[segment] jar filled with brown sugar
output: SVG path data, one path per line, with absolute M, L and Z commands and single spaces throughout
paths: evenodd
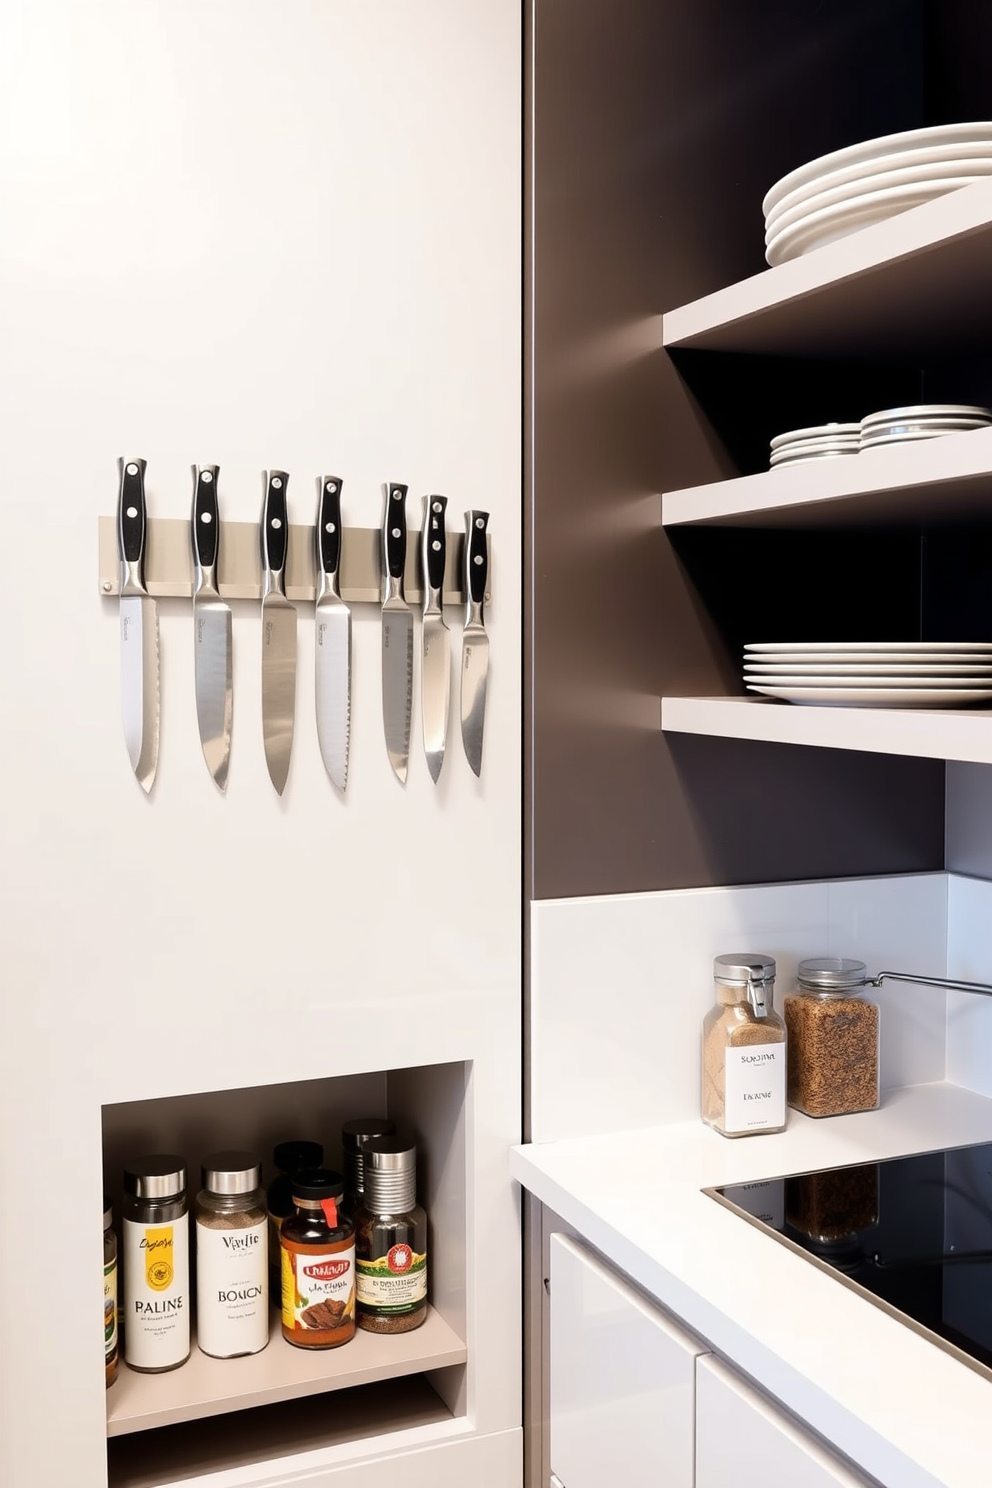
M 875 1109 L 879 1104 L 879 1009 L 863 992 L 868 978 L 864 962 L 840 958 L 823 957 L 806 959 L 799 964 L 796 990 L 785 997 L 784 1012 L 788 1035 L 788 1103 L 793 1108 L 816 1118 Z
M 701 1108 L 702 1120 L 727 1137 L 782 1131 L 786 1123 L 786 1026 L 772 1004 L 777 964 L 771 957 L 747 953 L 719 955 L 714 959 L 715 1005 L 704 1019 L 702 1039 Z

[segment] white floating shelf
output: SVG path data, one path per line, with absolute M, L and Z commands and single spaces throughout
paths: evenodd
M 992 512 L 992 427 L 829 459 L 764 471 L 754 475 L 672 491 L 662 495 L 662 525 L 669 526 L 692 524 L 706 525 L 795 527 L 958 518 Z
M 827 356 L 868 354 L 877 358 L 902 352 L 949 351 L 987 345 L 992 331 L 992 177 L 960 189 L 667 313 L 662 321 L 665 346 L 764 353 Z
M 992 708 L 942 709 L 897 709 L 796 705 L 771 699 L 666 697 L 661 702 L 661 721 L 664 731 L 867 752 L 992 764 Z
M 290 1345 L 282 1337 L 278 1312 L 273 1314 L 269 1345 L 259 1354 L 224 1361 L 208 1357 L 194 1346 L 188 1363 L 173 1371 L 152 1375 L 136 1373 L 122 1363 L 117 1381 L 107 1392 L 107 1435 L 114 1436 L 255 1407 L 464 1363 L 467 1357 L 466 1345 L 435 1310 L 429 1309 L 427 1320 L 418 1329 L 402 1334 L 373 1334 L 359 1329 L 351 1342 L 330 1350 L 303 1350 Z

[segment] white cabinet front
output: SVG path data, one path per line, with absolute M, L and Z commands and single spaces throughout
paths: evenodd
M 696 1360 L 696 1417 L 695 1488 L 766 1488 L 775 1483 L 791 1488 L 869 1488 L 869 1482 L 838 1459 L 721 1361 L 709 1355 Z
M 649 1488 L 693 1488 L 693 1434 L 694 1364 L 703 1347 L 578 1244 L 561 1234 L 552 1234 L 550 1246 L 550 1437 L 551 1469 L 564 1488 L 611 1488 L 621 1484 Z

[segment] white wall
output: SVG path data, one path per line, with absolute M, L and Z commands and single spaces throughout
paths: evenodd
M 500 1300 L 515 1292 L 516 1232 L 504 1151 L 517 1134 L 520 946 L 520 18 L 511 0 L 25 0 L 0 8 L 0 399 L 4 412 L 0 462 L 5 573 L 2 1014 L 0 1266 L 0 1477 L 13 1488 L 63 1488 L 67 1455 L 76 1488 L 103 1483 L 102 1371 L 89 1354 L 92 1295 L 79 1280 L 99 1270 L 100 1103 L 461 1057 L 476 1060 L 475 1175 L 479 1220 L 492 1244 L 473 1337 L 481 1431 L 519 1421 L 515 1319 Z M 227 799 L 218 795 L 202 763 L 195 725 L 190 608 L 178 600 L 162 605 L 163 690 L 160 777 L 147 801 L 129 771 L 119 718 L 117 610 L 97 594 L 96 518 L 115 509 L 117 456 L 146 456 L 151 514 L 187 516 L 192 462 L 219 462 L 222 516 L 257 521 L 263 467 L 288 469 L 291 520 L 312 522 L 315 476 L 328 469 L 343 476 L 345 524 L 378 526 L 383 480 L 408 482 L 412 523 L 424 491 L 447 493 L 452 531 L 470 505 L 490 509 L 493 551 L 492 666 L 483 781 L 470 774 L 455 725 L 439 789 L 430 782 L 415 723 L 409 785 L 395 782 L 382 744 L 377 611 L 356 609 L 351 771 L 346 803 L 337 798 L 320 765 L 312 713 L 312 623 L 301 605 L 297 737 L 288 789 L 280 801 L 267 781 L 260 735 L 258 607 L 235 606 L 235 734 Z M 38 1235 L 25 1216 L 42 1199 L 66 1217 Z M 41 1305 L 71 1257 L 72 1283 Z

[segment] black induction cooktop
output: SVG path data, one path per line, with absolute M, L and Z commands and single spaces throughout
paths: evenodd
M 705 1191 L 825 1269 L 992 1380 L 992 1142 L 864 1164 L 803 1173 L 755 1183 L 727 1185 Z

